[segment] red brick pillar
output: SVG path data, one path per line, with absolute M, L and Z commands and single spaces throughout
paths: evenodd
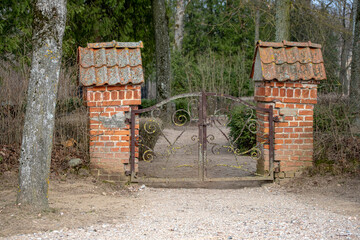
M 312 166 L 313 162 L 313 112 L 314 106 L 317 102 L 317 88 L 318 82 L 314 81 L 280 82 L 276 81 L 264 81 L 255 83 L 255 98 L 258 107 L 268 108 L 273 105 L 275 119 L 274 128 L 275 133 L 274 136 L 274 159 L 279 171 L 276 176 L 281 178 L 286 177 L 292 177 L 306 167 Z M 263 125 L 262 132 L 268 133 L 267 117 L 263 117 Z M 268 161 L 268 145 L 265 145 L 265 170 L 269 170 L 266 164 Z
M 91 170 L 94 175 L 102 179 L 116 182 L 129 180 L 125 177 L 125 172 L 130 170 L 129 160 L 130 148 L 130 133 L 129 124 L 126 119 L 130 118 L 130 106 L 137 106 L 141 104 L 141 86 L 129 84 L 124 86 L 99 86 L 87 87 L 86 92 L 86 103 L 88 107 L 89 116 L 90 140 L 90 156 Z
M 256 46 L 255 54 L 251 76 L 255 83 L 255 99 L 258 107 L 267 108 L 273 107 L 274 127 L 274 156 L 276 176 L 281 178 L 288 177 L 293 177 L 304 168 L 312 166 L 313 162 L 313 114 L 314 106 L 317 102 L 317 86 L 321 81 L 326 79 L 325 69 L 321 49 L 321 45 L 308 42 L 265 42 L 259 41 Z M 257 136 L 257 141 L 264 141 L 263 136 L 268 136 L 269 130 L 268 116 L 259 111 L 257 114 L 260 126 Z M 269 150 L 269 145 L 265 143 L 264 164 L 259 164 L 260 170 L 269 170 L 268 162 Z
M 123 181 L 127 181 L 126 172 L 130 170 L 129 160 L 130 148 L 130 132 L 128 119 L 130 118 L 130 108 L 136 109 L 141 103 L 141 85 L 144 81 L 142 66 L 141 54 L 140 50 L 143 46 L 142 42 L 113 42 L 92 43 L 88 43 L 86 48 L 78 47 L 79 82 L 85 87 L 84 98 L 89 111 L 90 157 L 91 168 L 93 175 L 102 179 L 116 182 Z

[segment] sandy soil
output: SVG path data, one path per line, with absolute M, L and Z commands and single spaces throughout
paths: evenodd
M 99 182 L 90 177 L 84 178 L 74 176 L 70 176 L 63 180 L 57 177 L 51 181 L 49 197 L 50 209 L 44 212 L 34 212 L 22 206 L 15 205 L 17 178 L 16 174 L 11 172 L 7 172 L 0 177 L 0 236 L 7 236 L 19 233 L 26 233 L 56 229 L 67 227 L 68 228 L 103 222 L 103 221 L 110 222 L 114 219 L 118 220 L 121 219 L 128 206 L 132 201 L 132 196 L 130 191 L 111 185 Z
M 57 238 L 68 239 L 87 239 L 84 231 L 95 239 L 99 236 L 115 233 L 125 237 L 121 238 L 112 235 L 108 239 L 183 239 L 231 239 L 237 239 L 244 232 L 250 236 L 265 227 L 269 234 L 280 234 L 277 239 L 282 239 L 281 224 L 291 233 L 293 237 L 305 236 L 316 239 L 320 231 L 325 231 L 323 237 L 332 236 L 336 239 L 360 239 L 360 178 L 323 177 L 301 178 L 281 185 L 273 184 L 268 184 L 261 187 L 223 190 L 213 189 L 156 189 L 134 185 L 123 188 L 106 183 L 98 182 L 91 177 L 83 178 L 75 176 L 69 176 L 62 180 L 58 177 L 52 179 L 49 197 L 51 210 L 43 212 L 33 212 L 27 208 L 15 205 L 15 201 L 17 177 L 15 173 L 7 172 L 0 177 L 0 238 L 20 234 L 39 232 L 45 232 L 38 235 L 19 236 L 11 239 L 41 239 L 45 236 L 51 239 Z M 291 232 L 293 228 L 298 229 L 297 225 L 293 224 L 293 220 L 300 221 L 304 230 L 299 233 Z M 244 223 L 237 229 L 230 227 L 240 219 Z M 269 221 L 278 222 L 276 228 L 270 229 Z M 106 229 L 106 233 L 93 230 L 102 228 Z M 70 231 L 67 235 L 58 235 L 60 229 L 62 233 Z

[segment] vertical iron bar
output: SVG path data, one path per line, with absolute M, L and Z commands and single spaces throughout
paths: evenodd
M 203 137 L 202 157 L 202 166 L 203 170 L 202 181 L 204 181 L 206 173 L 206 167 L 205 169 L 207 158 L 207 118 L 207 100 L 206 93 L 204 92 L 202 92 L 202 106 L 203 114 L 202 112 L 203 124 L 203 132 L 202 137 Z
M 199 121 L 198 125 L 199 129 L 198 146 L 199 147 L 198 152 L 198 171 L 199 179 L 202 179 L 202 177 L 204 174 L 203 169 L 201 166 L 202 159 L 203 157 L 202 153 L 203 131 L 203 113 L 202 106 L 203 108 L 202 101 L 202 96 L 200 96 L 199 99 L 198 111 L 199 113 Z
M 270 176 L 272 176 L 273 178 L 274 172 L 274 128 L 273 123 L 274 125 L 273 112 L 273 106 L 270 106 L 269 111 L 269 168 Z
M 135 118 L 135 114 L 134 110 L 135 110 L 133 106 L 131 106 L 131 112 L 130 129 L 130 136 L 131 142 L 130 153 L 131 151 L 130 156 L 131 172 L 131 176 L 134 176 L 135 172 L 135 136 L 135 129 L 136 123 Z

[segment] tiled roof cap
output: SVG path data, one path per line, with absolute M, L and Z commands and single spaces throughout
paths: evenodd
M 325 80 L 326 78 L 324 63 L 321 51 L 321 45 L 308 42 L 291 42 L 287 41 L 279 42 L 265 42 L 259 41 L 256 46 L 256 47 L 251 76 L 255 81 L 272 80 L 284 81 L 291 80 L 289 81 L 306 80 Z
M 317 48 L 321 48 L 321 46 L 320 44 L 312 43 L 311 41 L 305 42 L 297 42 L 285 41 L 285 40 L 281 42 L 268 42 L 258 41 L 257 45 L 263 47 L 273 47 L 277 48 L 288 47 L 306 47 Z
M 82 85 L 86 86 L 97 85 L 95 86 L 110 85 L 125 85 L 130 83 L 135 84 L 139 84 L 144 82 L 141 56 L 141 52 L 140 50 L 143 46 L 142 42 L 121 42 L 111 41 L 113 42 L 95 43 L 88 43 L 87 48 L 78 47 L 78 61 L 80 70 L 79 73 L 79 80 Z
M 93 49 L 100 48 L 143 48 L 143 44 L 142 41 L 136 42 L 116 42 L 114 39 L 112 42 L 94 43 L 89 43 L 87 44 L 87 48 L 95 48 Z

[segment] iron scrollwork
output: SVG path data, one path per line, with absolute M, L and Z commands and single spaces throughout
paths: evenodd
M 239 149 L 240 141 L 241 137 L 245 134 L 250 134 L 254 137 L 259 137 L 261 133 L 259 132 L 260 127 L 260 123 L 256 118 L 255 111 L 251 108 L 245 108 L 242 114 L 247 117 L 242 121 L 242 125 L 240 128 L 240 132 L 238 132 L 237 136 L 229 136 L 229 126 L 234 119 L 233 113 L 235 109 L 238 105 L 232 104 L 223 104 L 227 106 L 227 107 L 216 105 L 212 112 L 208 117 L 211 126 L 217 129 L 217 131 L 221 135 L 213 134 L 208 134 L 206 140 L 210 147 L 212 155 L 217 155 L 221 154 L 222 150 L 232 153 L 236 164 L 232 165 L 220 163 L 216 163 L 216 166 L 223 166 L 235 168 L 244 170 L 243 166 L 249 164 L 245 162 L 240 163 L 239 158 L 245 156 L 250 156 L 255 162 L 263 158 L 263 152 L 264 144 L 268 143 L 268 140 L 264 142 L 257 141 L 256 144 L 247 149 Z M 219 144 L 216 139 L 216 135 L 226 140 L 226 144 Z M 211 161 L 211 156 L 209 156 L 207 162 Z M 216 100 L 212 102 L 219 103 Z M 266 136 L 263 135 L 263 138 L 266 139 Z
M 162 158 L 166 159 L 166 165 L 171 157 L 181 150 L 183 150 L 185 154 L 193 154 L 192 147 L 198 144 L 199 139 L 197 135 L 192 135 L 189 140 L 190 144 L 180 144 L 179 140 L 187 130 L 188 127 L 193 123 L 198 121 L 196 112 L 194 106 L 198 103 L 198 99 L 191 99 L 188 102 L 187 107 L 173 111 L 170 120 L 170 125 L 165 127 L 180 130 L 180 133 L 172 141 L 166 134 L 162 125 L 166 125 L 168 123 L 162 124 L 160 123 L 161 119 L 168 119 L 165 117 L 171 115 L 166 111 L 166 116 L 162 116 L 164 105 L 155 108 L 150 111 L 150 117 L 144 124 L 140 124 L 140 131 L 136 138 L 136 145 L 142 149 L 139 159 L 149 163 L 153 162 L 157 158 Z M 142 135 L 158 135 L 166 143 L 155 148 L 156 143 L 151 146 L 147 142 Z M 180 165 L 177 167 L 188 167 L 191 165 Z M 166 167 L 162 168 L 166 170 Z
M 161 169 L 165 170 L 169 167 L 179 168 L 186 167 L 210 168 L 219 166 L 232 168 L 237 170 L 246 171 L 250 171 L 249 165 L 264 159 L 264 150 L 265 146 L 270 144 L 269 135 L 263 131 L 263 125 L 257 118 L 258 109 L 250 104 L 244 102 L 237 98 L 210 93 L 196 93 L 176 96 L 159 103 L 150 108 L 135 111 L 138 118 L 137 122 L 147 116 L 148 120 L 144 123 L 140 125 L 140 131 L 135 136 L 135 145 L 142 149 L 141 153 L 137 158 L 147 163 L 158 163 L 157 159 L 162 159 L 161 164 L 163 164 Z M 170 101 L 186 97 L 193 97 L 187 100 L 187 105 L 179 109 L 174 108 L 175 105 L 169 106 Z M 151 146 L 144 135 L 159 136 L 159 141 Z M 182 162 L 186 155 L 194 155 L 198 155 L 199 159 L 194 159 L 194 163 Z M 230 127 L 236 119 L 240 124 L 235 134 L 230 133 Z M 240 122 L 237 118 L 234 114 L 234 110 L 239 106 L 243 106 L 241 112 L 242 116 Z M 242 145 L 247 135 L 252 137 L 254 144 Z M 200 134 L 194 134 L 184 133 L 189 130 L 198 132 Z M 182 153 L 184 157 L 173 157 Z M 147 114 L 141 116 L 142 112 Z M 173 161 L 179 161 L 178 164 Z M 263 111 L 269 113 L 271 111 Z

